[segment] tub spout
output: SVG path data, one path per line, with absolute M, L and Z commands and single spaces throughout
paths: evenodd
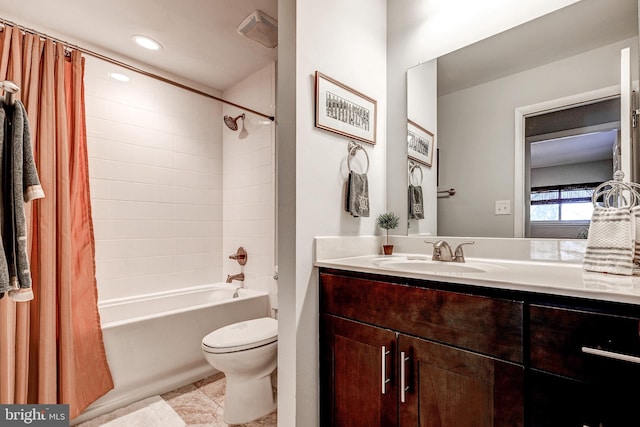
M 232 283 L 233 280 L 235 280 L 243 282 L 244 280 L 244 273 L 241 272 L 241 273 L 233 275 L 228 275 L 226 281 L 226 283 Z

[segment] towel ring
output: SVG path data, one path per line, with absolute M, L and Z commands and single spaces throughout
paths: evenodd
M 411 184 L 411 178 L 413 177 L 413 173 L 416 168 L 420 173 L 420 180 L 418 181 L 418 185 L 421 185 L 423 181 L 423 172 L 420 165 L 414 162 L 409 161 L 409 180 Z
M 632 182 L 623 182 L 624 173 L 618 170 L 614 174 L 614 179 L 600 184 L 594 191 L 592 195 L 592 203 L 594 207 L 598 206 L 598 199 L 601 198 L 605 208 L 618 207 L 623 207 L 628 208 L 636 206 L 640 203 L 640 185 Z
M 348 168 L 350 172 L 352 171 L 351 164 L 351 157 L 356 155 L 358 150 L 362 150 L 364 152 L 366 159 L 366 167 L 364 172 L 365 176 L 368 172 L 369 168 L 369 157 L 366 150 L 364 149 L 362 145 L 359 144 L 352 141 L 350 141 L 348 147 Z

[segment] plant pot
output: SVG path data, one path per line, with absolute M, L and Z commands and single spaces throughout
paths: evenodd
M 384 255 L 392 255 L 393 253 L 393 251 L 394 245 L 383 245 L 383 251 Z

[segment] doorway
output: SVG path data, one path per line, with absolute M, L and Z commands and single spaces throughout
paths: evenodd
M 524 237 L 539 238 L 586 238 L 593 207 L 590 197 L 597 186 L 613 177 L 613 172 L 620 168 L 620 96 L 613 96 L 528 115 L 524 119 L 525 152 L 524 213 Z

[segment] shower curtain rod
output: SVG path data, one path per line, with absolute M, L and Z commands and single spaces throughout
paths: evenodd
M 273 122 L 275 117 L 254 110 L 225 99 L 215 96 L 175 81 L 147 71 L 141 69 L 120 61 L 60 39 L 23 26 L 0 17 L 0 23 L 3 27 L 7 25 L 14 27 L 24 32 L 39 36 L 44 39 L 48 39 L 56 43 L 60 43 L 66 47 L 72 48 L 86 54 L 126 69 L 180 88 L 244 110 L 257 115 L 268 119 Z

